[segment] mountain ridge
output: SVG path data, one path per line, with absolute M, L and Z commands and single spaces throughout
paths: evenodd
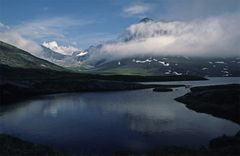
M 1 41 L 0 42 L 0 62 L 2 65 L 6 65 L 10 67 L 24 68 L 27 69 L 47 69 L 60 71 L 65 69 L 53 63 L 43 59 L 37 57 L 31 54 L 30 53 L 16 47 Z

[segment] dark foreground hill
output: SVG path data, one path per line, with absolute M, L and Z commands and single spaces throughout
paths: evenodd
M 170 78 L 158 77 L 150 77 L 118 76 L 107 76 L 84 74 L 75 73 L 67 72 L 62 72 L 50 70 L 13 68 L 6 66 L 1 66 L 1 79 L 0 86 L 1 94 L 0 98 L 2 103 L 7 103 L 12 102 L 34 96 L 38 95 L 68 92 L 105 91 L 114 91 L 127 90 L 140 89 L 160 87 L 163 88 L 169 88 L 178 87 L 184 85 L 161 85 L 141 84 L 135 82 L 144 81 L 149 81 L 165 80 Z M 188 80 L 192 78 L 190 77 L 172 77 L 172 80 L 184 80 Z M 191 77 L 194 79 L 201 79 L 203 78 L 197 77 Z
M 191 88 L 191 92 L 190 92 L 183 96 L 176 99 L 176 100 L 185 104 L 189 108 L 194 110 L 198 112 L 201 112 L 211 114 L 215 116 L 224 118 L 230 120 L 231 120 L 239 124 L 240 122 L 240 84 L 231 84 L 229 85 L 205 86 L 201 87 L 195 87 Z

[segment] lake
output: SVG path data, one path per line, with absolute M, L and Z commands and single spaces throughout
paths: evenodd
M 174 145 L 179 146 L 196 148 L 206 146 L 211 139 L 223 135 L 234 135 L 239 131 L 240 126 L 230 121 L 202 113 L 197 113 L 185 107 L 185 105 L 174 100 L 174 98 L 181 96 L 187 93 L 190 90 L 181 86 L 172 92 L 154 92 L 150 89 L 130 91 L 106 92 L 78 93 L 57 94 L 44 96 L 9 106 L 1 106 L 0 117 L 0 133 L 4 133 L 12 135 L 31 142 L 48 145 L 57 149 L 71 151 L 75 153 L 100 154 L 108 154 L 121 151 L 130 151 L 138 153 L 144 153 L 161 147 Z M 207 81 L 166 82 L 160 82 L 160 84 L 184 84 L 194 86 L 235 83 L 240 83 L 240 78 L 211 78 Z

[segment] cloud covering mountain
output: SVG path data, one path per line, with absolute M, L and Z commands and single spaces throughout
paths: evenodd
M 101 45 L 91 49 L 88 59 L 108 59 L 110 60 L 124 58 L 139 55 L 173 55 L 196 56 L 240 56 L 240 13 L 230 13 L 222 15 L 189 20 L 161 21 L 144 20 L 144 21 L 131 25 L 121 34 L 120 34 L 118 39 L 113 41 L 103 42 Z M 32 22 L 13 27 L 8 27 L 1 23 L 0 26 L 0 40 L 16 46 L 27 51 L 28 51 L 37 56 L 41 53 L 42 48 L 37 41 L 39 38 L 43 40 L 45 37 L 52 36 L 59 39 L 64 36 L 63 29 L 68 29 L 72 26 L 80 26 L 84 23 L 73 20 L 68 20 L 60 18 L 50 20 L 48 19 L 41 21 L 36 20 Z M 75 51 L 80 51 L 80 49 L 72 46 L 59 46 L 55 40 L 54 41 L 56 42 L 44 43 L 45 46 L 57 52 L 70 55 Z M 64 25 L 67 21 L 67 28 L 61 28 L 57 25 Z
M 234 14 L 226 14 L 222 16 L 212 17 L 187 21 L 154 21 L 142 22 L 129 26 L 125 31 L 120 37 L 120 39 L 114 42 L 109 42 L 102 44 L 92 57 L 95 59 L 100 57 L 115 59 L 134 56 L 137 55 L 171 55 L 198 56 L 233 56 L 240 55 L 240 33 L 239 29 L 240 25 L 240 13 Z
M 10 30 L 8 31 L 0 32 L 0 40 L 4 42 L 8 43 L 17 47 L 24 50 L 29 52 L 34 55 L 37 56 L 41 53 L 42 49 L 40 45 L 36 42 L 32 40 L 22 36 L 19 32 Z

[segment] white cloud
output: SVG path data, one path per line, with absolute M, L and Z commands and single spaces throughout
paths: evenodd
M 45 38 L 50 37 L 64 38 L 65 37 L 65 33 L 73 27 L 78 27 L 90 24 L 94 22 L 95 21 L 87 20 L 83 20 L 77 19 L 79 20 L 74 19 L 61 17 L 56 17 L 58 18 L 52 18 L 41 20 L 36 20 L 24 23 L 20 25 L 13 28 L 12 27 L 13 30 L 18 32 L 23 35 L 33 39 Z
M 42 50 L 41 46 L 35 42 L 31 40 L 25 38 L 21 36 L 22 35 L 17 32 L 13 31 L 9 31 L 5 32 L 0 32 L 0 40 L 4 42 L 8 43 L 17 47 L 26 51 L 30 52 L 34 55 L 38 56 L 39 54 Z
M 59 46 L 57 42 L 56 41 L 52 41 L 50 42 L 44 42 L 43 45 L 44 46 L 56 52 L 58 52 L 66 55 L 70 55 L 74 52 L 79 51 L 83 51 L 80 49 L 75 47 L 69 46 Z
M 78 20 L 69 18 L 65 18 L 64 17 L 60 18 L 52 18 L 40 20 L 36 20 L 28 22 L 23 23 L 19 25 L 6 29 L 0 29 L 0 40 L 8 43 L 18 47 L 31 53 L 37 56 L 42 50 L 41 46 L 37 43 L 37 41 L 42 40 L 48 40 L 51 38 L 57 39 L 61 39 L 65 38 L 65 35 L 67 31 L 73 27 L 78 27 L 83 26 L 89 24 L 90 24 L 94 21 L 82 20 Z M 4 26 L 4 27 L 8 27 L 1 23 L 0 28 Z M 71 47 L 65 47 L 65 52 L 67 48 L 72 49 L 74 49 Z
M 0 22 L 0 28 L 5 26 L 4 25 L 4 24 Z
M 239 29 L 240 25 L 240 14 L 233 14 L 231 15 L 226 15 L 218 17 L 214 17 L 203 19 L 188 21 L 154 22 L 140 23 L 132 25 L 126 29 L 126 32 L 121 36 L 121 40 L 119 41 L 108 43 L 103 44 L 101 48 L 97 50 L 98 55 L 94 56 L 100 58 L 120 58 L 139 55 L 174 55 L 197 56 L 233 56 L 240 55 L 240 33 Z
M 129 16 L 136 15 L 137 15 L 143 14 L 149 11 L 150 10 L 150 6 L 146 4 L 134 4 L 132 5 L 127 7 L 123 9 L 124 13 Z

